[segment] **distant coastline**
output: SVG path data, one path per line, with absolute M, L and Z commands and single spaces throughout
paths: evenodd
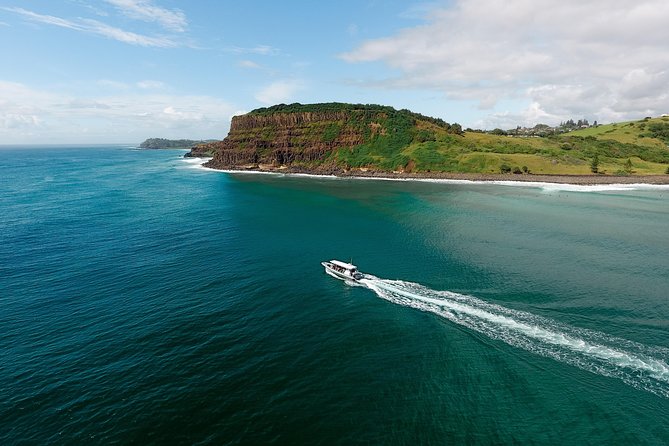
M 162 138 L 148 138 L 139 145 L 139 148 L 144 149 L 160 150 L 171 149 L 189 150 L 200 144 L 209 143 L 217 140 L 193 140 L 185 139 L 173 140 Z

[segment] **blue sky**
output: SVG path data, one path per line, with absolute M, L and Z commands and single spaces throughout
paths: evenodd
M 632 2 L 616 0 L 597 1 L 459 0 L 426 2 L 390 0 L 287 1 L 67 0 L 0 0 L 0 144 L 138 142 L 148 137 L 187 138 L 223 138 L 228 131 L 230 116 L 275 103 L 345 102 L 377 103 L 411 110 L 477 128 L 511 127 L 583 118 L 608 122 L 669 112 L 669 7 L 664 0 Z

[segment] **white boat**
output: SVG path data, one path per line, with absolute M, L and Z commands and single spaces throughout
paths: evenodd
M 351 280 L 358 281 L 364 278 L 363 274 L 359 272 L 356 266 L 349 263 L 344 262 L 336 260 L 332 260 L 328 261 L 320 262 L 325 268 L 325 272 L 337 278 L 344 280 Z

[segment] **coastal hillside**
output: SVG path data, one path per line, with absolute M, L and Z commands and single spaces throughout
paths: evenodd
M 382 170 L 406 169 L 412 159 L 403 152 L 415 142 L 436 140 L 437 135 L 462 135 L 461 126 L 411 112 L 378 105 L 327 103 L 310 105 L 292 104 L 258 109 L 244 115 L 232 117 L 230 134 L 222 142 L 206 145 L 215 155 L 208 165 L 217 168 L 271 166 L 276 167 L 285 166 L 314 170 L 323 172 L 354 168 L 370 168 Z
M 210 154 L 214 156 L 206 166 L 221 169 L 249 169 L 303 171 L 318 173 L 330 173 L 363 171 L 429 173 L 441 172 L 468 173 L 560 174 L 577 175 L 589 174 L 626 175 L 665 174 L 669 166 L 669 118 L 649 118 L 636 122 L 604 125 L 547 137 L 528 137 L 492 134 L 480 131 L 462 130 L 461 126 L 405 110 L 376 105 L 327 103 L 279 105 L 257 109 L 232 119 L 230 132 L 223 141 L 201 144 L 192 150 L 192 155 Z

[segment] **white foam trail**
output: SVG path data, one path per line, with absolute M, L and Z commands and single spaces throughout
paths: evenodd
M 669 399 L 669 348 L 652 347 L 589 330 L 571 327 L 543 317 L 489 303 L 475 297 L 444 291 L 435 291 L 415 283 L 382 279 L 368 275 L 360 281 L 382 298 L 394 303 L 433 313 L 495 339 L 501 340 L 512 346 L 517 347 L 576 366 L 593 373 L 618 378 L 636 388 L 643 389 Z

